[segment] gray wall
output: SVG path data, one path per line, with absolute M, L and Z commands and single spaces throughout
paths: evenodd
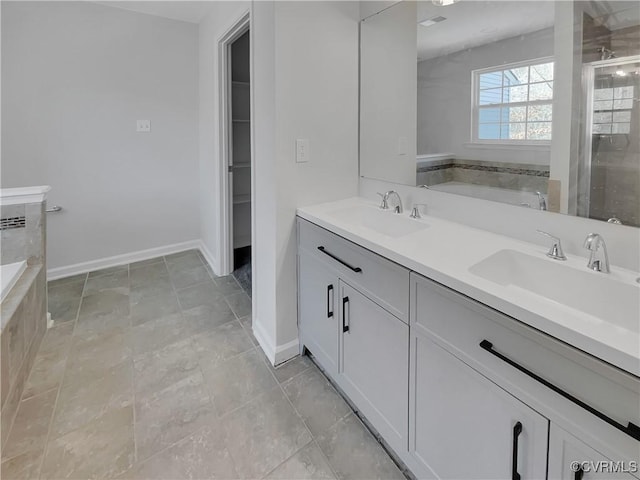
M 254 274 L 256 288 L 253 293 L 253 330 L 270 360 L 279 363 L 297 354 L 296 243 L 295 220 L 297 207 L 357 195 L 358 163 L 358 30 L 359 4 L 355 2 L 252 2 L 254 124 L 255 198 L 254 203 L 256 268 Z M 309 163 L 295 163 L 295 139 L 309 139 Z
M 50 216 L 48 224 L 48 266 L 54 268 L 191 240 L 199 239 L 198 186 L 198 25 L 191 24 L 85 2 L 8 2 L 2 1 L 2 187 L 48 184 L 53 187 L 47 203 L 65 206 L 65 212 Z M 151 119 L 151 133 L 136 133 L 136 119 Z
M 490 148 L 484 144 L 481 148 L 468 145 L 471 138 L 471 104 L 472 70 L 554 55 L 554 44 L 553 29 L 549 28 L 536 32 L 465 50 L 418 63 L 418 154 L 453 152 L 459 158 L 520 163 L 549 164 L 549 148 L 504 147 Z

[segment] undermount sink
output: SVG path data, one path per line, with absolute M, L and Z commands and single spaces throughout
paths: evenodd
M 331 216 L 340 221 L 346 222 L 354 226 L 359 226 L 367 228 L 385 236 L 394 237 L 401 237 L 407 235 L 426 229 L 428 225 L 422 222 L 415 220 L 403 215 L 396 214 L 389 210 L 382 210 L 376 207 L 371 206 L 359 205 L 330 212 Z
M 498 284 L 522 289 L 530 293 L 598 318 L 603 321 L 636 333 L 640 332 L 640 285 L 624 282 L 609 275 L 586 270 L 582 271 L 570 265 L 543 257 L 539 258 L 513 250 L 501 250 L 468 268 L 471 273 Z

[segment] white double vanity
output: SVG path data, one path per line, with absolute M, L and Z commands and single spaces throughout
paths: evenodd
M 634 227 L 640 226 L 640 129 L 636 120 L 640 115 L 640 12 L 634 2 L 531 1 L 527 2 L 433 0 L 362 3 L 360 24 L 359 193 L 365 196 L 298 209 L 298 323 L 301 343 L 392 452 L 418 478 L 469 479 L 553 479 L 640 478 L 640 273 L 609 266 L 605 240 L 610 239 L 617 261 L 638 243 Z M 552 230 L 534 244 L 445 220 L 453 218 L 509 235 L 528 227 L 531 235 L 519 232 L 519 238 L 534 238 L 537 225 L 560 225 L 559 213 L 590 219 L 579 223 L 582 238 L 566 239 L 571 255 L 565 255 Z M 404 200 L 432 202 L 425 217 L 418 203 L 402 208 L 400 195 L 390 190 L 374 203 L 376 189 L 405 191 Z M 507 228 L 495 228 L 501 222 L 514 222 Z
M 419 478 L 540 479 L 639 478 L 637 465 L 640 460 L 640 372 L 639 351 L 640 286 L 631 272 L 612 267 L 609 275 L 587 269 L 584 257 L 569 256 L 563 263 L 547 257 L 548 249 L 429 216 L 416 219 L 358 198 L 298 209 L 298 320 L 301 343 L 397 457 Z M 616 294 L 616 306 L 606 303 Z

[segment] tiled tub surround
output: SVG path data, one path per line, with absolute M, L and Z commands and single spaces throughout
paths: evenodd
M 417 184 L 430 186 L 450 182 L 456 182 L 494 187 L 513 190 L 522 190 L 530 192 L 539 191 L 546 194 L 549 175 L 549 167 L 544 165 L 495 162 L 450 158 L 442 160 L 422 160 L 417 162 Z
M 1 265 L 24 263 L 28 266 L 20 275 L 16 275 L 16 282 L 4 293 L 0 306 L 0 360 L 1 364 L 0 445 L 4 456 L 4 447 L 21 398 L 47 325 L 46 256 L 46 195 L 50 188 L 45 186 L 21 188 L 0 189 L 0 227 Z
M 232 276 L 215 278 L 197 251 L 186 252 L 50 282 L 50 308 L 57 325 L 46 332 L 2 458 L 2 478 L 119 478 L 123 479 L 240 478 L 300 479 L 307 478 L 403 478 L 399 470 L 334 389 L 307 357 L 298 357 L 273 369 L 251 333 L 251 301 Z
M 33 203 L 9 205 L 0 205 L 0 218 L 1 264 L 6 264 L 26 260 L 29 265 L 45 264 L 46 225 L 45 201 Z
M 21 398 L 25 384 L 30 373 L 43 336 L 46 329 L 46 274 L 42 265 L 34 265 L 27 268 L 20 277 L 7 296 L 0 305 L 0 314 L 4 325 L 0 333 L 1 379 L 0 395 L 1 399 L 1 441 L 4 446 Z

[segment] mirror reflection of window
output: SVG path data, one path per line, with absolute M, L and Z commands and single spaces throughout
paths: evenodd
M 525 141 L 550 141 L 552 133 L 553 67 L 553 61 L 536 61 L 521 63 L 497 70 L 493 67 L 489 69 L 477 70 L 473 72 L 474 77 L 475 123 L 472 141 L 513 141 L 518 143 Z
M 629 134 L 631 129 L 631 111 L 633 106 L 634 90 L 633 84 L 628 86 L 616 87 L 595 88 L 594 93 L 593 112 L 593 128 L 592 132 L 595 134 Z M 597 79 L 598 83 L 604 83 L 611 80 L 607 74 L 604 78 Z

